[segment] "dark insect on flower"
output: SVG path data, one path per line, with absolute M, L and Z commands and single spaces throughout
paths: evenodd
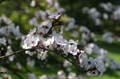
M 59 26 L 65 24 L 61 21 L 55 20 L 53 20 L 52 25 L 55 26 Z
M 62 15 L 60 12 L 56 14 L 48 17 L 51 19 L 52 19 L 52 25 L 54 26 L 63 25 L 63 23 L 64 22 L 60 21 L 60 19 Z

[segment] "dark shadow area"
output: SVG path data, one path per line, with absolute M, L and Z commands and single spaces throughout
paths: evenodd
M 105 29 L 108 30 L 112 31 L 117 32 L 118 35 L 118 33 L 115 28 L 116 26 L 120 25 L 118 21 L 118 23 L 114 22 L 113 24 L 112 20 L 110 20 L 106 22 L 105 21 L 103 25 L 100 26 L 102 27 L 96 27 L 94 24 L 93 20 L 90 18 L 89 18 L 87 14 L 83 14 L 82 12 L 82 8 L 85 7 L 93 8 L 97 8 L 97 10 L 101 11 L 99 12 L 103 12 L 105 11 L 101 8 L 100 7 L 100 3 L 107 3 L 109 2 L 115 5 L 119 5 L 120 4 L 120 0 L 115 1 L 117 0 L 91 0 L 93 1 L 89 0 L 58 0 L 60 3 L 61 7 L 65 8 L 66 13 L 71 17 L 74 17 L 76 21 L 76 24 L 83 25 L 87 26 L 88 28 L 95 32 L 100 33 L 104 31 Z

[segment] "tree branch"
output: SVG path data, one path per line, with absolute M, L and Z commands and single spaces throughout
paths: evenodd
M 5 58 L 12 56 L 16 54 L 18 54 L 23 51 L 26 51 L 24 50 L 19 50 L 13 53 L 8 55 L 0 56 L 0 59 Z

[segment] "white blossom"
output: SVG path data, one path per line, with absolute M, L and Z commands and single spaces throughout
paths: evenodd
M 25 53 L 26 54 L 30 55 L 28 56 L 32 56 L 37 52 L 34 51 L 30 52 L 32 51 L 26 50 Z
M 3 22 L 7 24 L 8 25 L 12 23 L 13 22 L 4 15 L 3 14 L 0 18 L 0 27 L 2 22 Z
M 85 26 L 81 26 L 79 30 L 81 32 L 85 32 L 89 33 L 91 31 Z
M 40 79 L 48 79 L 47 75 L 43 75 L 38 78 Z
M 54 0 L 46 0 L 46 1 L 51 7 L 53 4 Z
M 86 45 L 84 49 L 86 53 L 91 54 L 93 53 L 98 54 L 99 48 L 96 44 L 92 43 L 88 43 L 90 44 Z
M 76 54 L 80 51 L 77 49 L 77 42 L 73 41 L 74 40 L 69 40 L 67 50 L 67 52 L 73 55 L 78 55 Z
M 55 48 L 59 48 L 62 49 L 63 48 L 64 50 L 64 46 L 65 48 L 67 44 L 67 40 L 63 38 L 63 36 L 59 34 L 55 33 L 53 34 L 55 42 L 54 43 Z
M 72 65 L 68 60 L 64 60 L 63 66 L 66 67 L 68 67 Z
M 58 79 L 66 79 L 66 77 L 64 71 L 61 70 L 57 72 Z
M 20 38 L 22 34 L 21 33 L 19 27 L 20 26 L 16 26 L 16 29 L 14 26 L 13 29 L 11 29 L 13 33 L 16 37 Z
M 39 24 L 36 17 L 35 17 L 31 19 L 30 18 L 29 23 L 30 25 L 39 26 Z
M 7 74 L 3 74 L 3 78 L 1 79 L 12 79 L 11 75 Z
M 88 58 L 86 54 L 85 53 L 81 53 L 79 56 L 79 59 L 80 67 L 85 68 L 87 68 L 88 62 Z
M 113 13 L 112 18 L 116 20 L 119 20 L 120 18 L 120 7 L 118 7 Z
M 117 37 L 117 41 L 120 42 L 120 37 Z
M 79 36 L 79 32 L 75 31 L 73 31 L 73 33 L 71 35 L 72 37 L 77 38 Z
M 19 27 L 20 26 L 16 26 L 15 28 L 15 24 L 12 23 L 7 26 L 0 28 L 0 34 L 3 35 L 9 35 L 11 33 L 17 37 L 20 38 L 22 34 L 21 33 Z
M 42 10 L 35 12 L 35 16 L 36 18 L 47 19 L 47 15 L 48 16 L 50 12 L 48 10 L 46 11 L 40 11 Z
M 36 3 L 35 0 L 32 0 L 30 4 L 31 7 L 35 7 Z
M 105 72 L 105 67 L 103 62 L 101 60 L 97 59 L 95 59 L 94 62 L 95 66 L 100 73 L 101 74 L 103 74 L 104 70 Z
M 97 18 L 101 16 L 101 14 L 96 8 L 92 8 L 90 9 L 89 9 L 88 13 L 91 18 L 95 20 Z
M 45 60 L 48 55 L 47 54 L 48 51 L 40 50 L 42 51 L 38 50 L 39 53 L 37 53 L 37 58 L 43 60 Z
M 28 79 L 37 79 L 34 73 L 28 73 Z
M 6 55 L 9 55 L 14 53 L 10 45 L 9 47 L 8 45 Z M 10 56 L 9 59 L 10 61 L 14 61 L 14 57 L 16 56 L 12 55 L 14 56 Z
M 52 49 L 53 48 L 53 44 L 55 40 L 54 36 L 53 36 L 51 37 L 50 37 L 46 39 L 44 39 L 43 44 L 45 47 L 45 48 L 49 48 Z
M 105 42 L 112 43 L 114 41 L 113 34 L 110 32 L 105 32 L 102 37 Z
M 77 77 L 76 73 L 70 72 L 68 76 L 68 79 L 77 79 Z
M 106 21 L 109 17 L 110 16 L 106 13 L 105 14 L 104 12 L 103 17 Z
M 102 48 L 100 48 L 98 52 L 98 57 L 96 58 L 103 60 L 101 61 L 107 62 L 108 60 L 108 55 L 106 50 Z
M 120 63 L 117 63 L 115 60 L 111 59 L 110 60 L 109 64 L 110 62 L 109 67 L 114 70 L 119 69 L 120 69 Z
M 111 12 L 112 11 L 114 7 L 112 3 L 108 2 L 109 3 L 100 3 L 100 7 L 101 7 L 106 11 Z
M 7 42 L 6 38 L 2 37 L 4 38 L 0 38 L 0 44 L 6 45 L 6 40 Z
M 50 14 L 49 18 L 52 19 L 58 20 L 61 16 L 61 13 L 55 13 L 51 15 Z
M 39 27 L 38 25 L 38 32 L 43 34 L 47 34 L 51 27 L 52 27 L 52 23 L 49 21 L 44 21 L 44 23 L 43 21 Z
M 39 39 L 39 35 L 35 34 L 34 29 L 33 32 L 29 33 L 26 37 L 23 38 L 22 47 L 24 49 L 29 49 L 38 45 Z
M 94 21 L 96 26 L 102 25 L 102 21 L 98 18 L 97 17 Z

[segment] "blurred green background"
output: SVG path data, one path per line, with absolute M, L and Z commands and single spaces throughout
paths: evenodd
M 117 61 L 120 62 L 120 42 L 116 42 L 115 40 L 112 44 L 107 43 L 102 40 L 102 38 L 101 34 L 106 31 L 110 31 L 116 35 L 117 36 L 119 36 L 120 34 L 120 20 L 114 21 L 111 19 L 104 21 L 103 25 L 98 29 L 92 20 L 88 16 L 87 14 L 83 14 L 82 12 L 82 8 L 86 6 L 91 8 L 94 7 L 98 9 L 99 11 L 104 12 L 104 10 L 99 7 L 99 3 L 105 3 L 110 2 L 115 5 L 120 5 L 120 0 L 58 0 L 60 4 L 60 6 L 64 8 L 65 10 L 65 14 L 66 14 L 70 17 L 74 17 L 77 25 L 83 25 L 88 26 L 89 29 L 97 35 L 97 39 L 98 39 L 96 43 L 101 47 L 109 51 L 109 57 L 113 58 Z M 53 10 L 54 6 L 53 8 L 48 8 L 46 2 L 43 0 L 37 0 L 38 2 L 36 7 L 30 7 L 30 4 L 31 0 L 0 0 L 0 16 L 3 15 L 5 15 L 11 19 L 15 24 L 15 25 L 19 25 L 22 32 L 22 33 L 27 34 L 32 27 L 33 29 L 33 26 L 29 25 L 29 24 L 28 20 L 33 17 L 34 17 L 34 13 L 39 10 L 44 10 L 48 9 Z M 47 60 L 48 61 L 40 61 L 35 58 L 35 56 L 32 57 L 36 60 L 36 64 L 34 68 L 32 68 L 26 65 L 26 61 L 23 59 L 27 56 L 25 54 L 21 53 L 16 55 L 18 59 L 15 62 L 20 61 L 23 67 L 21 70 L 17 70 L 17 69 L 14 62 L 9 63 L 3 64 L 6 60 L 5 59 L 1 60 L 0 59 L 1 66 L 8 68 L 10 74 L 12 75 L 13 79 L 27 79 L 27 72 L 34 72 L 36 76 L 38 76 L 44 74 L 48 74 L 48 75 L 52 74 L 56 74 L 58 70 L 63 69 L 59 63 L 61 63 L 61 59 L 63 58 L 60 58 L 51 54 L 49 56 Z M 120 71 L 118 70 L 112 71 L 114 70 L 107 69 L 107 70 L 104 74 L 101 79 L 120 79 Z M 67 35 L 71 33 L 70 32 L 65 33 L 65 35 L 66 38 L 72 38 Z M 97 79 L 97 77 L 88 77 L 88 79 Z M 20 48 L 20 46 L 16 46 L 19 48 L 13 48 L 16 50 Z M 29 9 L 29 11 L 28 13 L 24 12 L 28 9 Z M 46 64 L 48 63 L 49 65 Z M 15 45 L 14 47 L 16 47 Z

